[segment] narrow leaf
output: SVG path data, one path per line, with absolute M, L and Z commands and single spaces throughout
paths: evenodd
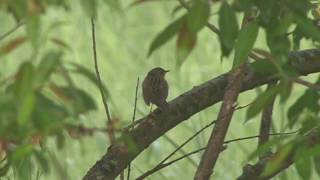
M 256 21 L 255 21 L 245 25 L 240 31 L 237 40 L 235 44 L 235 54 L 233 64 L 233 69 L 235 69 L 239 67 L 240 65 L 246 61 L 250 52 L 253 47 L 257 37 L 258 33 L 259 27 Z
M 239 29 L 238 24 L 235 13 L 231 6 L 225 1 L 224 0 L 220 8 L 219 15 L 219 22 L 220 32 L 219 36 L 222 50 L 223 56 L 228 56 L 233 48 L 234 46 L 235 41 L 237 37 Z
M 187 16 L 187 25 L 190 32 L 195 33 L 201 30 L 206 24 L 209 18 L 210 14 L 210 6 L 208 3 L 208 1 L 203 1 L 197 0 L 199 1 L 195 1 L 191 8 L 189 13 Z
M 61 52 L 50 51 L 42 58 L 40 63 L 37 69 L 38 74 L 37 75 L 37 87 L 42 86 L 43 83 L 48 79 L 51 74 L 60 63 L 61 53 Z
M 245 122 L 249 121 L 252 118 L 260 112 L 261 112 L 261 110 L 269 104 L 272 100 L 278 94 L 280 90 L 279 86 L 275 86 L 271 88 L 266 90 L 266 91 L 257 97 L 254 101 L 249 107 L 246 114 L 246 118 Z
M 152 42 L 149 49 L 148 54 L 149 57 L 153 52 L 153 51 L 157 49 L 167 42 L 178 32 L 179 32 L 181 26 L 186 17 L 187 16 L 183 16 L 175 21 L 165 28 L 162 32 L 158 34 Z
M 183 62 L 189 55 L 193 49 L 196 43 L 197 37 L 195 33 L 190 32 L 186 25 L 184 25 L 186 24 L 182 25 L 180 31 L 178 35 L 176 46 L 176 51 L 177 65 L 180 66 L 181 66 Z

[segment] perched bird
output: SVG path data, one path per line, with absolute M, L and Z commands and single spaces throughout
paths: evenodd
M 143 97 L 145 102 L 149 107 L 150 103 L 157 105 L 162 110 L 167 108 L 167 103 L 166 99 L 168 95 L 168 84 L 166 80 L 165 79 L 165 74 L 170 71 L 157 67 L 149 71 L 143 82 L 142 86 L 143 92 Z

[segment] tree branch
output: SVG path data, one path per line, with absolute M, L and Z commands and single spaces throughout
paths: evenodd
M 106 154 L 92 166 L 83 179 L 90 180 L 98 180 L 115 179 L 122 170 L 137 156 L 153 142 L 158 138 L 177 125 L 193 115 L 218 102 L 222 99 L 224 93 L 228 82 L 227 78 L 230 73 L 227 73 L 212 79 L 180 95 L 180 96 L 169 102 L 168 107 L 168 111 L 164 112 L 157 110 L 155 110 L 154 116 L 147 116 L 139 120 L 140 123 L 132 129 L 122 132 L 121 136 L 117 139 L 115 143 L 110 146 Z M 302 75 L 306 75 L 311 73 L 320 72 L 320 49 L 311 49 L 306 51 L 292 52 L 289 54 L 290 64 L 292 68 L 293 68 Z M 245 80 L 241 90 L 241 92 L 278 80 L 280 76 L 273 74 L 259 74 L 253 71 L 249 65 L 249 69 L 245 76 Z M 129 145 L 135 144 L 135 147 L 133 151 L 129 151 Z
M 292 148 L 288 154 L 288 156 L 281 162 L 279 162 L 277 169 L 271 174 L 266 177 L 261 177 L 261 173 L 263 172 L 264 168 L 268 163 L 268 162 L 273 160 L 277 155 L 277 153 L 274 153 L 268 156 L 265 156 L 259 160 L 256 164 L 252 165 L 248 164 L 243 168 L 243 173 L 236 179 L 239 180 L 266 180 L 270 179 L 289 167 L 294 163 L 294 159 L 293 159 L 296 148 Z M 315 145 L 320 144 L 320 134 L 319 129 L 315 128 L 308 133 L 303 137 L 305 142 L 309 142 L 308 144 L 310 148 L 314 147 Z
M 143 174 L 136 179 L 136 180 L 140 180 L 144 179 L 154 173 L 176 162 L 180 160 L 188 157 L 194 154 L 202 151 L 206 149 L 206 147 L 201 147 L 203 148 L 200 148 L 191 152 L 187 153 L 184 155 L 178 158 L 173 160 L 166 163 L 160 163 L 152 169 Z M 246 140 L 258 138 L 260 137 L 260 135 L 256 135 L 256 136 L 243 137 L 243 138 L 232 139 L 224 142 L 224 144 L 228 144 L 234 142 Z M 296 132 L 280 133 L 269 134 L 267 135 L 272 136 L 289 135 L 295 134 L 299 131 L 294 131 Z M 224 149 L 225 148 L 221 149 L 224 150 Z
M 243 83 L 244 78 L 244 74 L 246 70 L 246 64 L 243 64 L 228 77 L 228 85 L 226 89 L 221 107 L 216 124 L 213 129 L 206 149 L 202 157 L 199 165 L 195 175 L 195 179 L 200 180 L 204 180 L 209 179 L 212 173 L 213 169 L 221 151 L 225 137 L 235 109 L 234 105 L 237 100 L 239 94 Z

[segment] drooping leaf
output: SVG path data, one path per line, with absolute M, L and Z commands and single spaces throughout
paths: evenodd
M 157 49 L 167 42 L 177 33 L 178 33 L 182 24 L 185 20 L 186 16 L 183 16 L 172 23 L 168 26 L 160 33 L 154 38 L 151 44 L 148 52 L 148 56 L 150 56 L 153 52 L 153 51 Z
M 283 103 L 290 97 L 292 89 L 293 84 L 292 81 L 288 80 L 290 79 L 284 78 L 282 79 L 281 80 L 279 85 L 280 87 L 280 102 Z
M 22 64 L 20 69 L 17 75 L 17 79 L 14 85 L 14 89 L 18 103 L 17 105 L 18 109 L 18 115 L 17 119 L 18 123 L 23 124 L 24 124 L 29 120 L 30 120 L 31 115 L 34 108 L 34 87 L 35 71 L 34 66 L 30 63 L 25 63 L 23 64 Z
M 231 6 L 225 1 L 223 1 L 219 11 L 219 22 L 220 32 L 219 37 L 221 45 L 222 52 L 222 56 L 228 56 L 233 48 L 234 46 L 235 41 L 237 37 L 239 29 L 238 24 L 235 13 Z
M 245 122 L 249 121 L 252 118 L 260 112 L 261 112 L 263 108 L 267 106 L 276 96 L 279 92 L 280 89 L 279 86 L 274 86 L 268 89 L 263 93 L 257 97 L 254 101 L 249 107 L 246 114 L 246 118 Z
M 177 38 L 176 49 L 176 53 L 177 63 L 178 67 L 180 67 L 184 61 L 190 54 L 195 46 L 197 38 L 196 34 L 189 31 L 189 30 L 185 24 L 183 25 L 182 25 Z
M 259 27 L 256 21 L 253 21 L 243 27 L 240 31 L 237 39 L 235 45 L 235 54 L 233 62 L 233 69 L 235 69 L 239 67 L 240 65 L 246 61 L 250 52 L 253 47 L 257 37 L 258 33 Z
M 26 42 L 27 38 L 23 36 L 15 38 L 14 39 L 10 41 L 5 45 L 0 48 L 0 56 L 3 55 L 10 53 L 12 51 L 17 48 L 25 42 Z
M 311 158 L 308 153 L 309 149 L 304 146 L 299 146 L 295 152 L 294 163 L 295 161 L 295 167 L 297 171 L 301 178 L 306 179 L 306 180 L 310 179 L 311 175 Z
M 32 115 L 34 126 L 40 133 L 47 134 L 54 131 L 60 130 L 62 125 L 63 120 L 67 117 L 67 113 L 66 109 L 62 106 L 56 103 L 52 100 L 43 95 L 44 94 L 37 93 L 36 96 L 36 102 L 35 106 L 38 107 L 42 107 L 40 108 L 36 108 L 33 113 L 33 117 Z
M 198 0 L 197 2 L 196 0 L 190 9 L 189 15 L 188 13 L 187 18 L 187 24 L 188 30 L 192 33 L 196 33 L 202 29 L 206 24 L 209 18 L 210 14 L 210 6 L 207 1 Z
M 99 83 L 98 79 L 97 79 L 95 74 L 84 66 L 83 66 L 79 64 L 72 63 L 71 65 L 72 65 L 77 69 L 73 70 L 73 72 L 83 75 L 85 77 L 90 81 L 95 84 L 98 89 L 99 87 Z M 106 97 L 110 97 L 110 94 L 105 85 L 105 84 L 102 83 L 102 87 L 104 94 Z
M 71 87 L 61 87 L 51 83 L 50 88 L 51 90 L 62 103 L 64 104 L 71 114 L 76 115 L 87 112 L 91 110 L 96 109 L 96 105 L 94 100 L 85 92 L 84 91 L 77 88 Z
M 49 52 L 43 56 L 39 65 L 37 68 L 37 87 L 42 86 L 42 84 L 46 82 L 49 77 L 55 69 L 60 63 L 61 60 L 60 59 L 62 54 L 61 52 L 51 51 Z
M 299 117 L 302 113 L 305 108 L 309 109 L 312 112 L 318 112 L 319 110 L 318 99 L 319 101 L 320 96 L 317 92 L 317 91 L 310 89 L 309 89 L 305 91 L 305 92 L 302 96 L 298 98 L 296 102 L 289 108 L 287 116 L 288 117 L 289 125 L 291 128 L 296 123 Z
M 295 15 L 295 20 L 298 26 L 298 27 L 305 36 L 308 37 L 312 38 L 312 40 L 319 42 L 320 42 L 320 33 L 319 28 L 314 25 L 314 24 L 310 19 L 302 17 L 298 15 Z

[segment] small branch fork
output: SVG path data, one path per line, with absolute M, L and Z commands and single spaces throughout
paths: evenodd
M 228 84 L 223 97 L 223 101 L 218 115 L 218 119 L 216 124 L 213 129 L 206 149 L 202 157 L 199 165 L 195 175 L 195 180 L 208 180 L 212 173 L 215 166 L 217 160 L 223 147 L 223 143 L 230 123 L 234 112 L 234 105 L 236 102 L 244 81 L 245 74 L 247 70 L 247 62 L 244 62 L 240 67 L 230 74 L 228 78 Z M 242 26 L 246 26 L 247 24 L 251 23 L 253 19 L 248 11 L 244 16 Z
M 138 180 L 142 180 L 160 170 L 173 164 L 178 161 L 188 157 L 192 155 L 202 151 L 206 149 L 206 147 L 203 147 L 188 153 L 180 157 L 166 163 L 165 162 L 168 158 L 169 156 L 167 157 L 152 169 L 143 174 L 137 178 L 135 179 Z M 259 135 L 255 135 L 257 136 L 251 136 L 240 138 L 233 139 L 225 141 L 224 144 L 225 145 L 234 142 L 258 138 L 262 137 Z M 268 136 L 276 136 L 291 135 L 295 134 L 299 131 L 293 131 L 295 132 L 282 133 L 278 133 L 268 134 Z M 225 150 L 226 147 L 225 147 L 221 149 L 221 151 Z

